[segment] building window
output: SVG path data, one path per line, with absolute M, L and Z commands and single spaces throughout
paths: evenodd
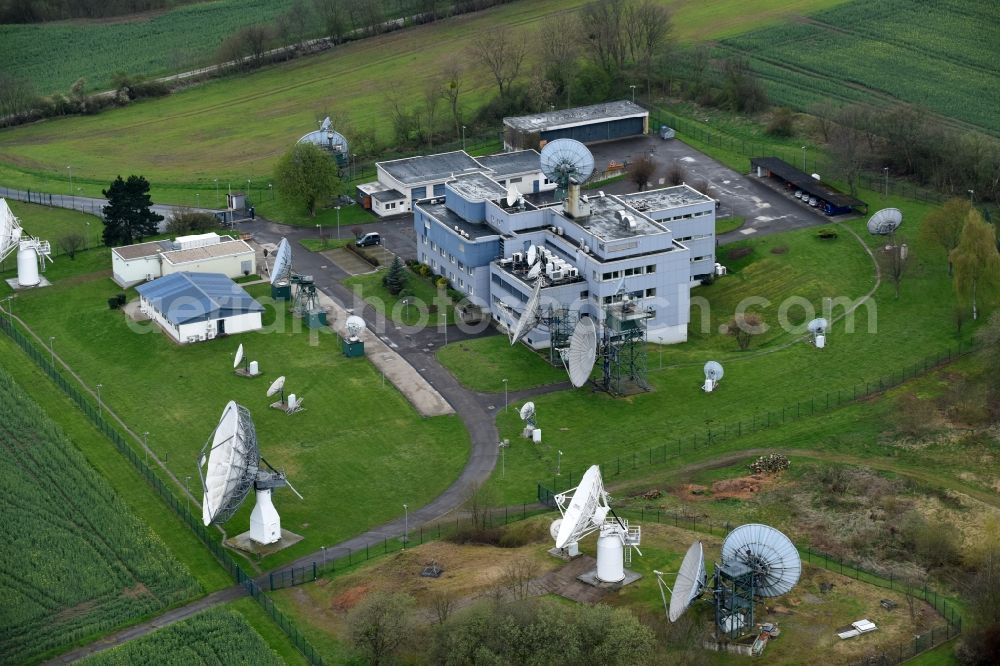
M 645 273 L 655 273 L 656 271 L 656 266 L 657 265 L 653 264 L 652 265 L 648 265 L 647 264 Z
M 655 297 L 656 295 L 656 288 L 647 288 L 645 291 L 645 297 L 649 298 L 651 297 Z
M 589 296 L 589 290 L 585 290 L 580 292 L 580 299 L 587 299 Z
M 512 184 L 521 183 L 522 181 L 522 177 L 513 177 L 509 179 L 509 183 Z

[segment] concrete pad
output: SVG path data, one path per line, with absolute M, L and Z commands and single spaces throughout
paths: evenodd
M 18 279 L 16 277 L 5 280 L 12 290 L 19 291 L 23 291 L 45 287 L 52 285 L 44 276 L 40 276 L 40 280 L 37 285 L 29 286 L 22 286 L 18 283 Z
M 224 545 L 249 553 L 264 556 L 272 554 L 294 545 L 302 540 L 302 536 L 291 532 L 282 528 L 281 533 L 281 537 L 277 542 L 270 544 L 260 544 L 250 539 L 250 532 L 248 531 L 225 540 Z
M 603 589 L 618 589 L 624 586 L 632 583 L 642 578 L 641 574 L 628 569 L 624 570 L 625 576 L 623 580 L 618 582 L 609 582 L 601 581 L 597 576 L 597 569 L 595 568 L 576 577 L 582 583 Z

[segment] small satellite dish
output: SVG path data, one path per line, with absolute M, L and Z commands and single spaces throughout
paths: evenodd
M 282 238 L 275 253 L 274 263 L 272 269 L 270 282 L 272 286 L 289 280 L 292 266 L 292 257 L 291 248 L 286 238 Z
M 540 276 L 544 266 L 541 262 L 537 262 L 531 267 L 526 275 L 526 279 L 530 281 L 535 280 Z
M 345 325 L 350 339 L 354 340 L 358 339 L 366 327 L 364 319 L 356 315 L 352 315 L 347 318 Z
M 753 576 L 753 586 L 755 594 L 765 597 L 775 597 L 788 593 L 797 583 L 801 574 L 801 560 L 798 552 L 788 537 L 773 527 L 760 524 L 747 524 L 736 528 L 727 536 L 722 545 L 721 558 L 724 563 L 736 561 L 747 567 Z
M 536 326 L 539 320 L 539 307 L 541 299 L 541 292 L 542 280 L 538 279 L 535 284 L 532 294 L 527 303 L 525 309 L 518 320 L 511 334 L 511 346 L 515 344 L 525 335 Z M 541 266 L 541 262 L 535 266 Z
M 604 523 L 605 518 L 610 510 L 604 489 L 599 467 L 593 464 L 587 471 L 574 491 L 569 505 L 564 511 L 555 541 L 555 548 L 563 548 L 578 541 Z M 564 500 L 566 493 L 562 493 Z
M 533 244 L 529 246 L 526 255 L 526 260 L 528 265 L 534 265 L 538 258 L 538 248 Z
M 715 361 L 709 361 L 704 365 L 705 382 L 702 389 L 706 392 L 710 392 L 715 389 L 722 378 L 724 374 L 723 368 L 721 364 Z
M 570 338 L 570 344 L 564 360 L 572 385 L 578 388 L 584 385 L 588 381 L 596 360 L 597 344 L 597 331 L 592 319 L 588 317 L 582 317 L 578 321 Z
M 242 342 L 238 347 L 235 358 L 233 364 L 233 369 L 237 368 L 242 361 L 244 357 L 244 348 Z
M 828 321 L 824 318 L 817 318 L 810 321 L 807 326 L 809 332 L 815 335 L 825 333 L 828 327 Z
M 512 183 L 507 186 L 506 205 L 510 207 L 514 206 L 517 201 L 518 197 L 518 191 L 515 185 Z
M 689 548 L 678 571 L 671 594 L 668 617 L 671 622 L 675 622 L 686 612 L 693 600 L 700 596 L 707 583 L 707 573 L 705 563 L 703 546 L 701 541 L 696 541 Z
M 581 185 L 590 178 L 594 170 L 594 157 L 582 142 L 571 139 L 561 138 L 548 142 L 541 151 L 540 159 L 542 172 L 553 182 L 557 183 L 562 190 L 566 190 L 572 180 Z
M 886 208 L 876 212 L 869 220 L 866 227 L 871 235 L 889 235 L 895 232 L 901 224 L 903 220 L 902 212 L 898 209 L 894 208 Z
M 535 413 L 535 406 L 532 401 L 527 402 L 520 408 L 519 413 L 521 420 L 531 423 L 534 419 Z
M 283 390 L 285 382 L 285 376 L 280 376 L 273 382 L 267 391 L 267 396 L 270 397 Z

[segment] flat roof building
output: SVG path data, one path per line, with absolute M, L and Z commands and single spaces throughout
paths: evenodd
M 752 171 L 759 178 L 772 179 L 788 191 L 800 191 L 816 199 L 816 207 L 828 215 L 848 214 L 854 212 L 867 214 L 868 206 L 866 202 L 844 193 L 777 157 L 753 157 L 750 161 Z
M 226 276 L 218 273 L 178 272 L 136 287 L 140 300 L 140 310 L 158 324 L 172 339 L 181 344 L 211 339 L 221 335 L 231 334 L 260 329 L 263 309 L 245 290 Z
M 163 276 L 182 271 L 209 272 L 220 273 L 232 278 L 256 273 L 256 252 L 245 241 L 211 233 L 176 237 L 174 241 L 163 240 L 141 243 L 112 249 L 113 279 L 120 286 L 127 287 Z
M 506 150 L 539 149 L 549 141 L 560 138 L 570 138 L 586 144 L 620 139 L 648 133 L 649 112 L 633 102 L 623 100 L 523 116 L 503 118 L 504 145 Z

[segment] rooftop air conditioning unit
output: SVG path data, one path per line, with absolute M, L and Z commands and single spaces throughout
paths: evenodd
M 545 274 L 550 275 L 556 271 L 556 267 L 555 263 L 550 261 L 551 262 L 546 263 L 545 268 Z
M 556 234 L 560 236 L 562 236 L 564 232 L 564 229 L 561 227 L 556 227 L 555 230 Z
M 549 276 L 552 280 L 561 280 L 564 276 L 564 272 L 561 270 L 555 270 L 550 273 Z
M 524 256 L 522 252 L 514 252 L 512 256 L 512 261 L 515 263 L 522 263 L 523 261 Z
M 558 232 L 558 230 L 556 226 L 550 226 L 549 229 L 552 233 L 557 234 Z
M 577 268 L 573 267 L 571 267 L 567 269 L 567 276 L 571 278 L 575 278 L 579 276 L 579 272 Z

